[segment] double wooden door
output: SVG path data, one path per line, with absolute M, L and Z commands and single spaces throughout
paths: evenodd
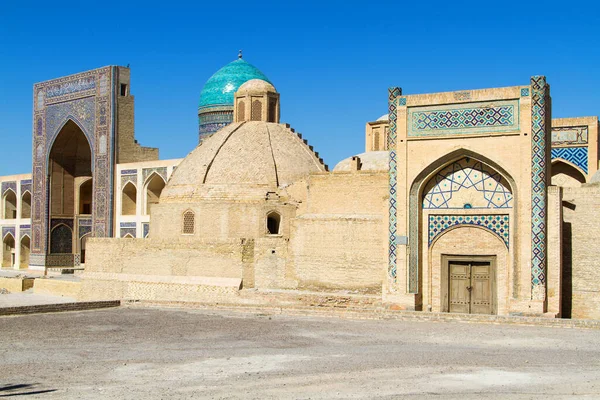
M 494 310 L 493 297 L 493 290 L 494 276 L 492 263 L 488 261 L 468 261 L 448 260 L 449 272 L 449 312 L 479 314 L 492 314 Z

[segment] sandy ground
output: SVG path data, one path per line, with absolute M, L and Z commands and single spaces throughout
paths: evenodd
M 93 311 L 8 317 L 0 317 L 0 398 L 81 399 L 192 399 L 200 398 L 301 399 L 343 398 L 348 399 L 397 399 L 401 398 L 448 399 L 474 399 L 507 398 L 527 399 L 600 398 L 600 331 L 518 326 L 451 323 L 355 320 L 242 314 L 218 312 L 132 308 L 119 308 Z

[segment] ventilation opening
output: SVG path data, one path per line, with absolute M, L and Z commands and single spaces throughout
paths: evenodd
M 120 95 L 123 96 L 127 96 L 127 84 L 121 84 L 120 87 Z
M 267 230 L 268 234 L 273 235 L 278 235 L 280 232 L 280 228 L 281 216 L 276 212 L 272 212 L 268 214 L 267 219 Z
M 185 234 L 194 234 L 195 219 L 195 215 L 193 211 L 187 211 L 184 213 L 183 220 L 182 233 Z

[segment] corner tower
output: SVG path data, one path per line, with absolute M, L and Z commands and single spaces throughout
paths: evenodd
M 269 79 L 258 69 L 244 60 L 240 50 L 239 58 L 223 67 L 210 77 L 203 87 L 200 97 L 200 101 L 198 109 L 199 125 L 199 142 L 224 127 L 233 122 L 234 94 L 245 82 L 254 79 L 258 79 L 270 83 Z

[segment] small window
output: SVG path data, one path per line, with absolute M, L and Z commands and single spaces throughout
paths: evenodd
M 186 211 L 183 216 L 183 222 L 182 233 L 185 234 L 194 234 L 195 220 L 195 215 L 193 211 Z
M 123 96 L 127 96 L 127 84 L 121 84 L 120 87 L 120 95 Z
M 279 213 L 275 212 L 272 212 L 267 215 L 267 233 L 270 235 L 276 235 L 280 234 L 280 227 L 281 217 Z

